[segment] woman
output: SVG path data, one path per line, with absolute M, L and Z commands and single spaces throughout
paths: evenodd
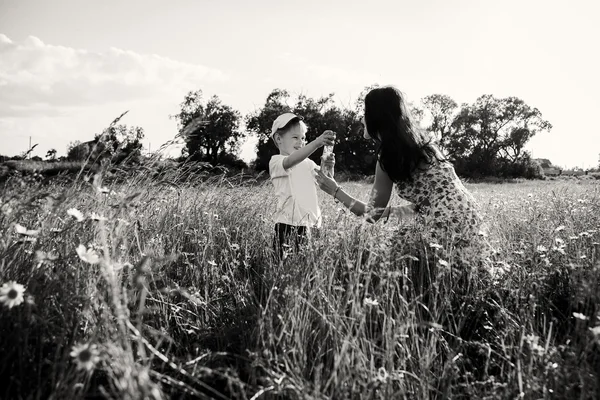
M 435 144 L 431 142 L 426 133 L 420 130 L 411 118 L 404 99 L 400 91 L 393 87 L 382 87 L 371 90 L 365 97 L 365 111 L 363 121 L 365 138 L 375 141 L 377 148 L 377 162 L 374 182 L 368 203 L 364 203 L 352 197 L 331 178 L 318 171 L 317 181 L 322 190 L 331 195 L 358 216 L 364 216 L 370 222 L 389 217 L 390 213 L 404 217 L 416 214 L 426 225 L 431 227 L 431 235 L 446 248 L 465 249 L 480 235 L 482 220 L 475 200 L 457 176 L 451 163 L 446 160 Z M 399 196 L 413 204 L 397 209 L 387 207 L 394 185 Z

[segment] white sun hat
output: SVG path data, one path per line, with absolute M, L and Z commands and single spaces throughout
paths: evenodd
M 278 130 L 283 128 L 287 126 L 291 121 L 296 119 L 299 120 L 303 120 L 303 118 L 293 113 L 284 113 L 277 117 L 273 123 L 271 133 L 271 137 L 275 136 L 274 135 Z

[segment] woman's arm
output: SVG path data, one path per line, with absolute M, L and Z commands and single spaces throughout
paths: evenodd
M 354 198 L 343 190 L 334 180 L 326 176 L 320 171 L 317 176 L 317 181 L 322 189 L 333 196 L 357 216 L 365 217 L 368 222 L 376 222 L 381 218 L 390 216 L 391 207 L 386 207 L 390 199 L 393 187 L 393 183 L 385 171 L 383 170 L 378 161 L 376 169 L 375 181 L 371 190 L 369 201 L 366 203 Z

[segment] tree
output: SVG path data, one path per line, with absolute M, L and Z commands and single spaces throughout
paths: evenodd
M 371 143 L 362 138 L 360 131 L 359 111 L 336 106 L 332 94 L 315 99 L 302 94 L 292 100 L 287 90 L 275 89 L 268 95 L 263 107 L 248 115 L 246 119 L 247 129 L 258 138 L 254 168 L 259 171 L 268 170 L 268 164 L 271 156 L 279 152 L 270 137 L 272 124 L 279 115 L 286 112 L 292 112 L 302 117 L 308 128 L 306 140 L 310 142 L 328 129 L 335 131 L 337 135 L 334 150 L 336 157 L 336 171 L 342 171 L 364 173 L 372 173 L 374 169 L 374 148 Z M 322 152 L 318 150 L 309 157 L 319 165 Z
M 490 95 L 483 95 L 472 105 L 463 104 L 453 121 L 451 133 L 448 137 L 447 146 L 452 158 L 460 165 L 461 172 L 467 175 L 496 175 L 502 168 L 507 166 L 511 168 L 524 162 L 530 162 L 530 157 L 524 150 L 525 144 L 538 132 L 551 130 L 552 126 L 549 122 L 543 119 L 540 111 L 527 105 L 523 100 L 515 97 L 509 97 L 500 99 Z
M 422 99 L 421 102 L 425 110 L 429 115 L 431 122 L 425 129 L 432 134 L 436 140 L 439 146 L 443 151 L 448 152 L 448 142 L 449 142 L 452 130 L 452 124 L 458 108 L 458 105 L 450 96 L 441 94 L 433 94 Z
M 57 150 L 53 148 L 47 151 L 46 158 L 50 161 L 55 161 L 56 159 Z
M 142 143 L 144 136 L 144 131 L 142 127 L 136 126 L 129 127 L 124 124 L 116 125 L 112 124 L 101 133 L 95 134 L 93 140 L 84 142 L 76 141 L 69 143 L 67 150 L 67 159 L 71 161 L 87 161 L 94 163 L 104 160 L 120 163 L 126 160 L 135 160 L 141 155 Z
M 201 89 L 187 94 L 180 105 L 181 109 L 179 113 L 171 117 L 177 120 L 180 133 L 194 120 L 200 120 L 206 122 L 198 125 L 193 129 L 187 131 L 184 138 L 186 142 L 185 151 L 192 160 L 209 162 L 214 165 L 223 161 L 230 164 L 232 159 L 237 161 L 237 155 L 242 140 L 246 134 L 238 129 L 241 116 L 238 111 L 225 104 L 216 96 L 211 97 L 208 102 L 204 103 Z
M 77 141 L 70 142 L 67 148 L 67 160 L 72 161 L 82 161 L 86 159 L 89 154 L 89 150 L 88 146 L 83 146 L 80 141 L 76 140 Z
M 268 170 L 268 164 L 271 156 L 278 153 L 278 149 L 270 138 L 270 134 L 273 121 L 281 114 L 288 112 L 294 112 L 288 104 L 290 96 L 286 90 L 278 89 L 274 89 L 267 97 L 265 104 L 262 108 L 255 111 L 246 116 L 246 127 L 248 131 L 256 135 L 258 139 L 256 147 L 256 159 L 254 162 L 254 168 L 258 171 L 263 171 Z

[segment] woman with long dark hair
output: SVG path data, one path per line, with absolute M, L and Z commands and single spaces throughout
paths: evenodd
M 317 181 L 322 190 L 331 195 L 352 211 L 355 215 L 364 217 L 371 222 L 394 215 L 401 217 L 417 216 L 431 228 L 431 233 L 441 244 L 450 245 L 454 248 L 464 248 L 480 235 L 482 222 L 476 201 L 457 176 L 452 165 L 444 156 L 426 133 L 418 127 L 411 117 L 402 93 L 398 89 L 389 86 L 373 89 L 367 94 L 364 101 L 364 137 L 375 141 L 377 148 L 377 162 L 374 181 L 369 201 L 365 203 L 352 197 L 333 179 L 320 172 L 317 173 Z M 412 204 L 403 207 L 395 208 L 387 207 L 395 184 L 399 196 Z

